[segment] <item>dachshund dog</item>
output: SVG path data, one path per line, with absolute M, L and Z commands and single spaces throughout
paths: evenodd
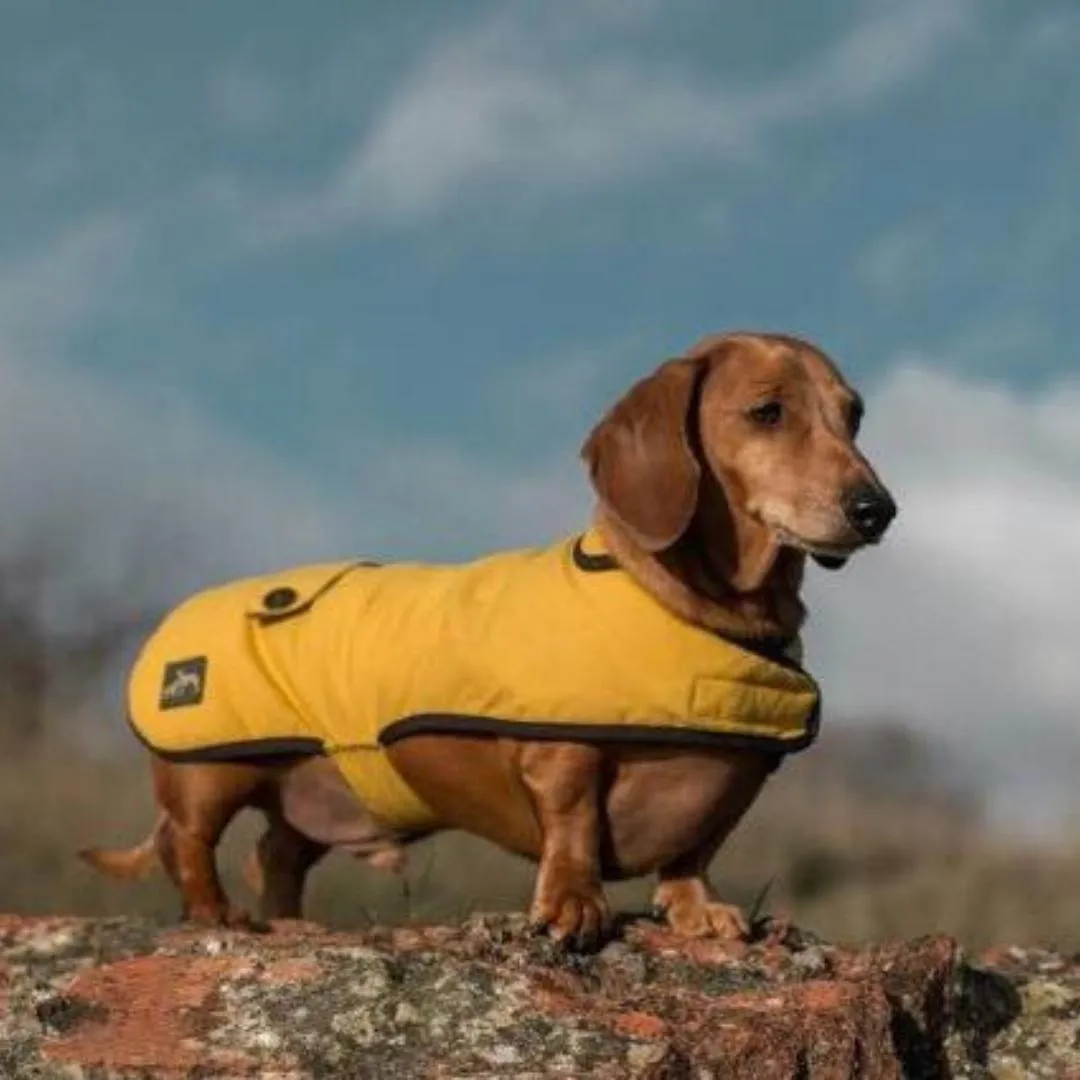
M 581 450 L 598 501 L 590 531 L 545 552 L 504 554 L 454 568 L 353 564 L 297 571 L 285 589 L 264 578 L 207 592 L 166 618 L 136 665 L 128 691 L 134 727 L 149 746 L 159 817 L 149 837 L 131 850 L 94 849 L 80 853 L 90 864 L 120 877 L 141 877 L 159 858 L 183 897 L 187 918 L 219 925 L 252 925 L 224 894 L 215 865 L 215 849 L 227 824 L 244 806 L 262 810 L 268 825 L 248 865 L 263 919 L 299 917 L 306 872 L 332 847 L 342 848 L 385 868 L 400 869 L 409 841 L 442 828 L 463 829 L 538 862 L 530 921 L 562 942 L 593 945 L 610 926 L 603 881 L 657 873 L 656 906 L 680 935 L 741 937 L 749 930 L 743 912 L 716 896 L 705 870 L 785 753 L 809 745 L 817 728 L 817 687 L 800 666 L 801 589 L 806 558 L 836 570 L 858 549 L 881 540 L 898 508 L 855 442 L 864 406 L 830 359 L 809 342 L 781 334 L 735 333 L 710 337 L 637 382 L 594 427 Z M 226 747 L 199 726 L 211 702 L 216 715 L 250 713 Z M 404 660 L 406 608 L 422 615 L 424 642 Z M 314 669 L 338 668 L 334 691 L 316 690 Z M 360 729 L 376 702 L 382 711 L 373 735 Z M 329 638 L 312 638 L 319 618 L 337 622 Z M 496 621 L 504 604 L 515 605 L 509 630 Z M 255 712 L 272 717 L 271 731 L 253 728 Z M 563 592 L 574 600 L 566 615 L 559 609 Z M 349 600 L 349 581 L 363 587 Z M 520 675 L 529 691 L 510 685 Z

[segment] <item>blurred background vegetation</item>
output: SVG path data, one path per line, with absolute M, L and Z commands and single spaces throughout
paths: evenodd
M 867 717 L 862 723 L 828 722 L 818 746 L 784 764 L 718 859 L 711 874 L 726 896 L 749 905 L 767 889 L 765 908 L 839 941 L 946 931 L 973 946 L 998 942 L 1080 948 L 1080 929 L 1074 914 L 1074 883 L 1080 886 L 1080 849 L 1063 839 L 1040 843 L 1009 837 L 989 826 L 978 793 L 978 778 L 899 722 Z M 144 836 L 153 816 L 148 769 L 115 706 L 117 675 L 153 616 L 133 615 L 108 623 L 82 619 L 81 630 L 63 633 L 45 627 L 35 598 L 46 577 L 40 553 L 30 552 L 0 568 L 0 912 L 141 914 L 170 919 L 177 911 L 177 899 L 160 875 L 148 883 L 122 884 L 98 876 L 75 859 L 74 851 L 88 844 L 126 844 Z M 310 917 L 344 928 L 372 922 L 455 919 L 473 910 L 523 907 L 529 895 L 532 867 L 467 836 L 448 834 L 413 848 L 405 889 L 400 880 L 341 856 L 331 856 L 311 875 Z M 237 870 L 260 825 L 250 816 L 237 822 L 223 845 L 222 857 L 229 888 L 250 903 Z M 652 883 L 634 881 L 611 889 L 620 909 L 645 908 Z

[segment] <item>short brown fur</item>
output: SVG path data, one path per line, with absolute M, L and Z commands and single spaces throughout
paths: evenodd
M 765 638 L 797 639 L 806 613 L 799 596 L 807 553 L 835 568 L 867 541 L 844 510 L 851 491 L 869 489 L 887 504 L 885 525 L 896 509 L 854 440 L 862 403 L 827 356 L 807 342 L 785 335 L 743 333 L 709 337 L 634 385 L 596 425 L 581 450 L 598 497 L 595 524 L 623 568 L 670 611 L 689 621 L 746 641 Z M 589 945 L 601 938 L 609 922 L 602 881 L 657 872 L 656 902 L 678 933 L 737 937 L 748 932 L 742 911 L 719 900 L 705 876 L 707 865 L 763 786 L 776 761 L 769 753 L 418 735 L 389 747 L 392 763 L 446 827 L 464 829 L 539 862 L 531 919 L 559 939 Z M 306 873 L 328 849 L 340 846 L 385 868 L 400 870 L 410 840 L 375 821 L 353 797 L 331 759 L 313 758 L 266 764 L 176 764 L 152 757 L 155 788 L 162 813 L 149 839 L 128 852 L 94 850 L 82 853 L 87 862 L 118 876 L 137 876 L 159 858 L 183 896 L 186 916 L 209 924 L 250 924 L 228 901 L 216 872 L 214 853 L 224 828 L 244 805 L 263 810 L 269 825 L 247 867 L 264 919 L 299 916 Z

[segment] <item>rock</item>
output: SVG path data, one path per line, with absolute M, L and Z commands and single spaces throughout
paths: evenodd
M 282 923 L 265 935 L 161 927 L 138 921 L 0 917 L 0 1076 L 31 1080 L 58 1078 L 301 1078 L 576 1077 L 696 1080 L 747 1077 L 756 1080 L 1080 1077 L 1080 960 L 1036 950 L 1000 950 L 966 959 L 949 938 L 933 937 L 857 950 L 837 948 L 789 927 L 760 929 L 760 941 L 739 946 L 682 940 L 652 922 L 628 922 L 617 940 L 592 957 L 567 954 L 545 939 L 527 938 L 522 918 L 485 916 L 454 927 L 417 927 L 334 934 L 310 924 Z

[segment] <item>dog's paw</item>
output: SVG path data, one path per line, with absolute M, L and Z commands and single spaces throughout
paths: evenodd
M 609 932 L 611 920 L 610 912 L 601 885 L 566 886 L 565 888 L 535 897 L 530 913 L 530 926 L 534 933 L 547 933 L 554 940 L 565 946 L 581 951 L 588 951 L 596 948 Z
M 715 937 L 724 940 L 744 940 L 749 937 L 750 927 L 745 914 L 737 905 L 730 905 L 716 901 L 674 903 L 663 909 L 669 926 L 678 935 L 689 938 Z
M 269 924 L 257 919 L 245 910 L 230 906 L 222 908 L 193 909 L 184 916 L 186 921 L 202 927 L 234 930 L 252 933 L 265 933 L 271 931 Z

